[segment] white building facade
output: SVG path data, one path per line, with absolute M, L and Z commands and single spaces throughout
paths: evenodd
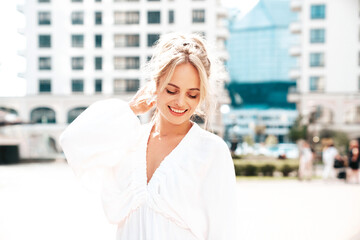
M 290 49 L 290 54 L 298 57 L 297 68 L 291 70 L 290 76 L 297 81 L 297 87 L 288 96 L 289 101 L 296 102 L 298 111 L 303 116 L 304 124 L 309 123 L 309 130 L 316 134 L 323 128 L 345 131 L 352 138 L 360 138 L 360 13 L 359 0 L 291 0 L 291 10 L 298 12 L 298 21 L 291 24 L 290 31 L 294 34 L 298 34 L 299 38 L 298 44 Z
M 20 74 L 27 80 L 27 97 L 0 98 L 0 109 L 16 113 L 24 123 L 41 124 L 47 132 L 51 132 L 48 125 L 52 125 L 54 130 L 51 134 L 53 139 L 57 139 L 61 131 L 88 106 L 97 100 L 116 97 L 128 101 L 145 81 L 140 69 L 152 55 L 152 47 L 161 34 L 174 31 L 202 33 L 210 44 L 216 45 L 220 58 L 225 61 L 227 57 L 224 43 L 228 35 L 225 20 L 227 13 L 225 9 L 221 7 L 219 0 L 89 0 L 26 0 L 24 4 L 18 6 L 18 10 L 23 13 L 26 19 L 26 26 L 23 32 L 26 39 L 26 50 L 20 52 L 26 59 L 27 65 L 26 72 Z M 214 130 L 221 132 L 220 128 Z M 38 125 L 36 131 L 40 130 Z

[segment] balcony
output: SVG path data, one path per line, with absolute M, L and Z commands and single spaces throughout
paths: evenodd
M 17 76 L 20 78 L 25 78 L 25 73 L 24 72 L 20 72 L 16 74 L 18 75 Z
M 216 35 L 218 38 L 222 38 L 227 39 L 229 36 L 229 31 L 225 28 L 217 28 L 216 31 Z
M 218 17 L 226 18 L 228 17 L 228 13 L 226 8 L 220 7 L 216 10 Z
M 17 4 L 16 7 L 17 11 L 21 13 L 24 13 L 24 5 L 20 4 Z
M 298 92 L 294 92 L 292 93 L 288 93 L 287 97 L 287 101 L 291 103 L 295 103 L 300 101 L 301 97 L 300 93 Z
M 291 0 L 290 5 L 291 9 L 293 12 L 297 12 L 302 10 L 302 1 L 300 0 Z
M 291 69 L 289 73 L 289 77 L 292 79 L 296 79 L 300 78 L 301 74 L 300 75 L 300 70 L 298 69 Z
M 300 34 L 301 32 L 301 26 L 300 22 L 294 22 L 290 24 L 289 29 L 290 27 L 290 32 L 293 34 Z
M 217 51 L 217 55 L 219 59 L 226 60 L 230 59 L 229 58 L 229 55 L 227 51 L 223 49 L 224 50 L 221 50 Z
M 294 57 L 297 57 L 301 55 L 301 48 L 298 46 L 294 46 L 289 49 L 289 54 Z
M 25 29 L 23 28 L 18 28 L 17 31 L 19 34 L 24 35 L 25 33 Z
M 301 95 L 299 91 L 296 87 L 290 87 L 288 93 L 287 98 L 288 102 L 292 102 L 295 103 L 300 101 L 300 95 Z
M 25 53 L 26 55 L 25 50 L 18 50 L 17 53 L 19 56 L 25 57 Z

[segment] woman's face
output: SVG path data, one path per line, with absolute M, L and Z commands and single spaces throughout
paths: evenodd
M 184 63 L 177 66 L 174 71 L 173 75 L 170 81 L 163 91 L 157 90 L 157 108 L 159 112 L 162 119 L 167 121 L 172 124 L 176 125 L 180 125 L 189 121 L 192 115 L 196 109 L 200 101 L 200 79 L 199 74 L 197 70 L 192 64 L 188 63 Z M 165 79 L 160 79 L 160 87 L 162 82 Z

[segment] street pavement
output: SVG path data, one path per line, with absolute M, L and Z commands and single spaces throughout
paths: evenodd
M 93 240 L 115 239 L 116 226 L 108 224 L 103 213 L 99 196 L 84 189 L 75 177 L 71 169 L 64 162 L 22 164 L 7 166 L 0 166 L 0 240 L 21 240 L 25 239 L 48 240 L 76 240 L 80 239 Z M 360 240 L 360 185 L 352 184 L 346 184 L 340 181 L 324 182 L 320 180 L 308 182 L 300 182 L 296 180 L 276 180 L 258 181 L 238 180 L 237 189 L 237 196 L 239 205 L 238 214 L 238 239 L 245 240 L 336 240 Z

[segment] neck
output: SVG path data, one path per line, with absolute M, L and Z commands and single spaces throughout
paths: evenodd
M 171 123 L 165 119 L 163 119 L 160 115 L 159 117 L 154 124 L 153 133 L 154 135 L 158 135 L 160 137 L 172 136 L 185 135 L 189 131 L 192 126 L 192 123 L 189 121 L 187 121 L 179 125 L 176 125 Z

